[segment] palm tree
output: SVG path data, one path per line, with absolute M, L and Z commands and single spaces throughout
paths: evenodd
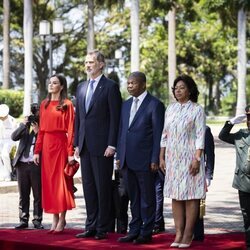
M 140 10 L 139 6 L 140 2 L 139 0 L 131 0 L 131 15 L 130 19 L 131 31 L 131 72 L 136 71 L 138 71 L 140 67 L 140 57 L 139 59 L 140 50 L 139 46 L 140 40 L 140 30 L 139 32 L 140 21 L 139 14 Z
M 32 81 L 33 83 L 32 74 L 32 56 L 32 47 L 33 27 L 32 4 L 32 0 L 24 0 L 24 18 L 23 22 L 24 38 L 24 48 L 25 52 L 24 63 L 24 101 L 23 114 L 25 115 L 29 114 L 30 110 L 31 99 Z
M 237 68 L 238 88 L 237 94 L 237 98 L 236 115 L 237 115 L 241 114 L 245 112 L 244 110 L 246 105 L 246 27 L 247 13 L 245 9 L 244 9 L 242 5 L 238 11 L 238 30 L 237 28 L 238 34 L 238 49 Z
M 95 41 L 94 24 L 94 0 L 89 0 L 87 1 L 88 9 L 88 24 L 87 41 L 87 51 L 93 50 L 95 47 Z
M 8 89 L 9 87 L 9 83 L 10 65 L 10 47 L 9 43 L 10 41 L 9 34 L 10 16 L 10 4 L 9 0 L 4 0 L 3 5 L 3 49 L 3 86 L 1 86 L 5 89 Z
M 168 12 L 168 87 L 169 99 L 168 97 L 169 103 L 173 101 L 172 88 L 173 83 L 175 78 L 176 78 L 176 55 L 175 38 L 176 24 L 175 19 L 176 15 L 176 11 L 175 7 L 171 7 L 173 8 Z

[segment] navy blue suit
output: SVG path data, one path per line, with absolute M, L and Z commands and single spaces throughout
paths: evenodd
M 111 203 L 111 197 L 112 193 L 111 186 L 113 167 L 113 157 L 104 157 L 104 153 L 107 147 L 110 146 L 116 147 L 119 125 L 121 105 L 122 100 L 118 84 L 107 78 L 103 75 L 98 84 L 92 97 L 88 111 L 86 113 L 85 104 L 85 99 L 88 85 L 88 81 L 79 84 L 76 95 L 76 107 L 75 130 L 75 134 L 74 145 L 79 148 L 81 163 L 81 170 L 83 182 L 83 187 L 87 213 L 86 225 L 85 226 L 86 230 L 95 230 L 100 233 L 109 231 L 109 226 Z
M 129 225 L 129 234 L 133 235 L 150 236 L 154 227 L 156 203 L 155 190 L 155 173 L 152 172 L 150 168 L 151 163 L 159 163 L 160 142 L 164 121 L 164 113 L 165 109 L 163 103 L 148 93 L 147 94 L 140 106 L 132 122 L 129 127 L 129 121 L 130 111 L 133 100 L 133 97 L 124 102 L 122 107 L 119 134 L 117 153 L 117 159 L 120 160 L 120 166 L 131 204 L 131 209 L 132 219 Z
M 206 178 L 211 180 L 213 179 L 214 167 L 215 160 L 214 145 L 214 140 L 211 130 L 208 126 L 206 126 L 205 135 L 205 145 L 204 150 L 205 164 L 206 174 Z M 203 218 L 199 218 L 199 212 L 198 215 L 194 228 L 194 240 L 204 241 L 204 222 Z

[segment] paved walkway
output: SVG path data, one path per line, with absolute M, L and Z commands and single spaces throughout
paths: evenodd
M 218 134 L 222 126 L 220 125 L 211 125 L 210 127 L 215 138 L 216 150 L 216 163 L 215 167 L 214 178 L 207 194 L 205 224 L 205 233 L 209 234 L 239 231 L 243 231 L 243 225 L 241 212 L 239 206 L 237 190 L 232 188 L 232 184 L 235 162 L 235 154 L 234 147 L 218 140 Z M 11 228 L 15 226 L 18 222 L 18 196 L 16 182 L 0 182 L 0 227 Z M 76 208 L 68 212 L 67 217 L 67 227 L 76 228 L 83 228 L 86 216 L 85 206 L 80 178 L 78 172 L 78 176 L 75 181 L 78 189 L 76 193 Z M 171 211 L 171 200 L 167 199 L 165 200 L 164 211 L 167 232 L 174 233 L 174 226 Z M 44 214 L 43 224 L 48 230 L 53 216 L 49 214 Z

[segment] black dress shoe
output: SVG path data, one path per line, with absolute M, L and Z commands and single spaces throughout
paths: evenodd
M 165 231 L 165 228 L 163 227 L 154 227 L 153 232 L 153 234 L 158 234 Z
M 95 239 L 98 240 L 107 239 L 107 233 L 105 232 L 97 232 L 95 236 Z
M 44 226 L 40 223 L 36 223 L 38 224 L 34 224 L 34 228 L 37 229 L 44 229 Z
M 132 242 L 135 244 L 147 244 L 151 242 L 152 240 L 152 236 L 151 235 L 149 236 L 140 236 Z
M 28 228 L 28 223 L 22 222 L 20 224 L 15 227 L 15 229 L 19 230 L 22 229 Z
M 75 236 L 77 238 L 85 238 L 94 237 L 96 234 L 96 230 L 88 230 L 82 233 L 80 233 Z
M 134 240 L 139 236 L 137 235 L 133 235 L 129 234 L 126 236 L 118 238 L 118 240 L 117 241 L 121 243 L 133 242 L 133 240 Z

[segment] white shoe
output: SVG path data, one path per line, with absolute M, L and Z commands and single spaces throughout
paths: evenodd
M 177 248 L 189 248 L 190 247 L 192 242 L 188 244 L 183 243 L 179 244 L 179 247 Z
M 181 243 L 173 242 L 170 246 L 170 248 L 178 248 L 180 244 Z

